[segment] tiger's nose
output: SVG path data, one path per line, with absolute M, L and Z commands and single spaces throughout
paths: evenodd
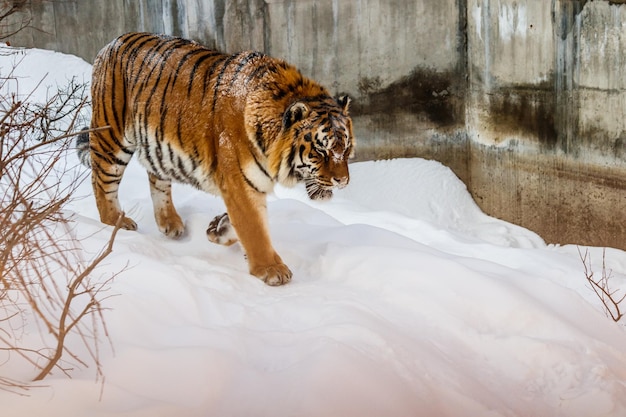
M 333 186 L 340 188 L 344 188 L 348 183 L 349 181 L 349 177 L 347 176 L 343 177 L 339 177 L 341 178 L 333 177 L 332 180 Z

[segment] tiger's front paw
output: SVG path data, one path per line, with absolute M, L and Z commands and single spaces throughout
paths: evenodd
M 230 246 L 238 241 L 237 235 L 227 213 L 223 213 L 223 214 L 216 216 L 210 223 L 206 231 L 208 239 L 212 242 L 226 246 Z
M 292 271 L 283 263 L 277 263 L 277 264 L 265 266 L 261 266 L 253 268 L 251 268 L 250 273 L 255 276 L 262 280 L 267 284 L 271 286 L 278 286 L 286 284 L 291 281 L 292 275 Z

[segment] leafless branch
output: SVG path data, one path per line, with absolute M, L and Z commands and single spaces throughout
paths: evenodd
M 624 313 L 619 306 L 626 297 L 626 292 L 622 291 L 620 296 L 619 291 L 611 289 L 610 282 L 612 275 L 611 270 L 607 271 L 606 264 L 606 250 L 603 248 L 602 263 L 602 269 L 600 278 L 595 278 L 592 268 L 591 256 L 588 250 L 583 254 L 578 247 L 579 255 L 584 268 L 584 274 L 592 289 L 603 304 L 606 314 L 612 318 L 616 322 L 620 321 Z
M 103 373 L 99 358 L 99 345 L 108 334 L 103 313 L 109 287 L 116 274 L 95 278 L 95 270 L 112 251 L 119 225 L 114 228 L 107 244 L 95 258 L 87 259 L 72 227 L 72 220 L 64 209 L 86 176 L 70 166 L 66 154 L 73 149 L 74 137 L 82 108 L 87 104 L 85 86 L 72 81 L 65 88 L 61 88 L 42 103 L 33 103 L 30 95 L 0 94 L 0 362 L 17 361 L 33 371 L 32 381 L 40 381 L 56 371 L 69 376 L 74 368 L 95 365 L 96 377 L 103 380 Z M 25 395 L 30 384 L 10 375 L 0 375 L 0 388 Z

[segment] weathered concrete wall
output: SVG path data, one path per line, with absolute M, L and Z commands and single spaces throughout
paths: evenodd
M 91 62 L 99 49 L 110 40 L 124 31 L 139 30 L 169 33 L 195 39 L 209 46 L 228 51 L 255 49 L 286 59 L 295 64 L 307 75 L 318 80 L 336 93 L 347 92 L 354 98 L 353 109 L 356 133 L 359 139 L 358 158 L 367 159 L 418 155 L 437 159 L 450 166 L 464 179 L 468 178 L 465 121 L 466 60 L 465 29 L 466 0 L 178 0 L 79 0 L 35 2 L 25 13 L 34 16 L 33 26 L 44 29 L 45 33 L 28 29 L 8 39 L 15 45 L 41 47 L 76 54 Z
M 626 76 L 626 1 L 586 0 L 256 0 L 65 0 L 32 2 L 32 25 L 44 31 L 26 30 L 9 39 L 14 45 L 35 46 L 73 53 L 91 61 L 100 47 L 122 32 L 136 30 L 164 32 L 197 39 L 206 45 L 228 51 L 257 49 L 286 59 L 336 92 L 347 92 L 355 98 L 352 110 L 358 142 L 358 159 L 419 156 L 438 160 L 451 167 L 466 184 L 485 212 L 538 231 L 548 242 L 588 244 L 626 248 Z
M 626 28 L 621 21 L 626 15 L 626 7 L 604 1 L 584 1 L 556 0 L 552 2 L 517 2 L 510 0 L 469 0 L 468 49 L 469 60 L 468 127 L 471 151 L 469 189 L 485 211 L 538 231 L 550 242 L 607 245 L 626 248 L 626 122 L 624 115 L 626 92 Z
M 269 27 L 265 48 L 269 53 L 297 63 L 301 70 L 336 91 L 346 91 L 355 99 L 352 109 L 355 121 L 355 132 L 359 141 L 357 153 L 360 159 L 382 158 L 419 155 L 429 157 L 438 156 L 444 163 L 453 164 L 457 172 L 464 170 L 466 157 L 451 152 L 453 141 L 459 149 L 465 144 L 464 123 L 465 112 L 464 101 L 465 80 L 464 39 L 460 34 L 459 27 L 463 9 L 459 9 L 457 0 L 390 1 L 386 0 L 351 1 L 328 0 L 324 1 L 273 1 L 268 3 L 267 12 Z M 445 142 L 445 151 L 437 151 L 442 146 L 433 142 Z

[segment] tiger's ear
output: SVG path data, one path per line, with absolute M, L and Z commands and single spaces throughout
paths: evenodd
M 352 100 L 349 96 L 345 94 L 342 94 L 338 96 L 337 95 L 336 100 L 337 102 L 342 109 L 343 111 L 346 115 L 348 114 L 349 106 Z
M 297 122 L 307 117 L 310 111 L 308 105 L 302 102 L 295 102 L 287 108 L 284 114 L 283 119 L 283 123 L 284 129 L 287 129 Z

